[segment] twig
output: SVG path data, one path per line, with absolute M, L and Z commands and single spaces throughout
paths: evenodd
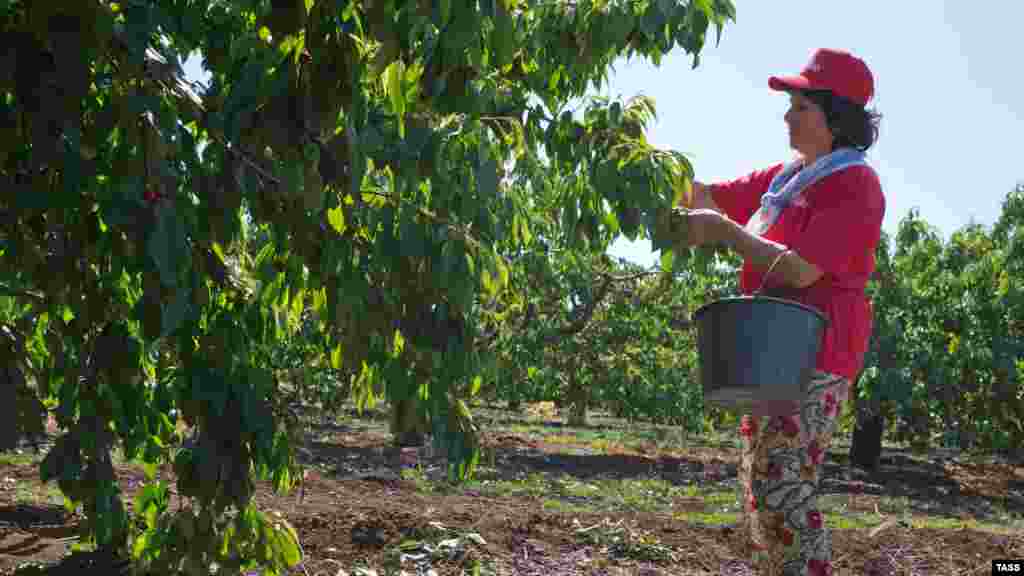
M 883 522 L 874 528 L 869 532 L 869 538 L 875 538 L 878 534 L 887 529 L 898 524 L 899 520 L 896 518 L 892 518 L 888 520 Z
M 45 303 L 46 301 L 44 296 L 25 290 L 18 290 L 10 287 L 4 284 L 0 284 L 0 295 L 15 297 L 25 297 L 33 300 L 38 303 Z
M 598 271 L 597 274 L 611 282 L 626 282 L 643 278 L 649 276 L 659 274 L 663 272 L 663 270 L 659 268 L 652 268 L 654 269 L 647 270 L 624 276 L 613 276 L 604 271 Z
M 600 527 L 604 524 L 604 520 L 588 527 L 577 529 L 576 532 L 578 534 L 582 534 L 590 531 Z
M 544 340 L 545 344 L 552 344 L 567 336 L 571 336 L 582 332 L 589 324 L 598 307 L 611 290 L 611 284 L 618 282 L 630 281 L 657 273 L 648 270 L 625 276 L 613 276 L 603 271 L 598 271 L 597 275 L 604 279 L 595 296 L 586 306 L 578 318 L 568 325 L 562 327 Z
M 325 562 L 329 562 L 338 566 L 338 570 L 335 576 L 341 576 L 347 573 L 343 564 L 339 561 L 330 558 L 326 558 L 322 560 Z M 320 573 L 318 571 L 317 576 L 320 576 Z
M 301 545 L 301 544 L 297 539 L 296 544 L 299 549 L 301 558 L 303 559 L 299 564 L 301 568 L 306 576 L 310 576 L 305 564 L 306 556 L 304 550 Z
M 262 177 L 278 185 L 282 185 L 282 181 L 268 173 L 258 165 L 244 152 L 240 150 L 236 150 L 232 143 L 226 140 L 222 140 L 216 135 L 210 133 L 211 138 L 223 146 L 225 150 L 237 157 L 257 172 Z

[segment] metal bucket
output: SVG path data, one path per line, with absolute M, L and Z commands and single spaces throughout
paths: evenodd
M 704 392 L 705 404 L 748 412 L 758 403 L 760 413 L 770 413 L 769 406 L 785 406 L 803 400 L 815 368 L 822 334 L 827 322 L 826 317 L 815 308 L 793 301 L 780 298 L 754 295 L 721 299 L 702 306 L 692 316 L 696 325 L 700 379 Z

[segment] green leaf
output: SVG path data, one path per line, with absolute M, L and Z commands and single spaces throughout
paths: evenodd
M 510 276 L 508 267 L 501 256 L 496 256 L 495 261 L 495 266 L 497 270 L 499 287 L 503 288 L 508 286 Z
M 155 528 L 158 515 L 166 508 L 167 500 L 167 490 L 166 485 L 162 482 L 156 483 L 147 483 L 136 495 L 134 501 L 134 509 L 142 514 L 148 528 L 151 530 Z
M 337 370 L 341 369 L 342 365 L 342 349 L 340 343 L 331 350 L 330 357 L 330 364 L 333 369 Z
M 402 336 L 400 331 L 396 330 L 394 332 L 393 345 L 392 343 L 391 353 L 395 358 L 399 357 L 406 347 L 406 339 Z
M 529 222 L 523 218 L 519 218 L 519 233 L 521 238 L 524 245 L 529 245 L 532 243 L 533 237 L 532 231 Z
M 274 476 L 274 481 L 275 491 L 279 493 L 283 493 L 291 487 L 291 475 L 287 467 L 283 467 L 278 470 Z
M 278 48 L 281 54 L 288 54 L 292 55 L 293 64 L 297 64 L 302 53 L 305 49 L 305 34 L 303 30 L 298 35 L 288 36 L 281 41 Z M 281 70 L 282 74 L 286 70 Z
M 388 96 L 393 112 L 398 118 L 399 124 L 399 134 L 401 138 L 405 138 L 404 119 L 406 107 L 405 95 L 403 89 L 403 81 L 405 74 L 405 63 L 400 59 L 395 59 L 385 70 L 382 76 L 385 94 Z
M 511 64 L 515 50 L 515 23 L 503 0 L 498 0 L 495 5 L 494 26 L 491 41 L 491 48 L 495 64 L 500 68 Z
M 416 222 L 410 210 L 403 209 L 400 217 L 401 241 L 400 245 L 402 257 L 422 257 L 426 254 L 428 238 L 424 238 L 423 232 L 420 226 Z
M 273 243 L 269 242 L 262 247 L 254 261 L 253 266 L 257 270 L 261 268 L 268 260 L 272 258 L 275 251 Z
M 149 541 L 150 537 L 150 533 L 140 533 L 135 539 L 132 544 L 132 558 L 136 560 L 141 559 L 150 545 Z
M 481 281 L 483 289 L 489 296 L 493 297 L 497 295 L 498 289 L 496 284 L 489 271 L 485 270 L 482 270 L 481 275 Z
M 570 246 L 575 245 L 575 231 L 578 215 L 578 209 L 576 199 L 570 199 L 563 210 L 562 232 Z
M 143 462 L 143 470 L 147 481 L 151 481 L 155 478 L 158 467 L 158 462 Z
M 496 161 L 488 155 L 481 163 L 477 172 L 478 189 L 482 199 L 492 198 L 497 196 L 498 190 L 498 165 Z
M 163 310 L 161 324 L 161 338 L 166 337 L 174 333 L 183 323 L 190 308 L 191 288 L 182 287 L 177 290 L 174 300 L 167 306 Z
M 440 13 L 441 19 L 441 28 L 447 25 L 450 19 L 451 15 L 451 4 L 452 0 L 439 0 Z
M 220 264 L 224 265 L 226 262 L 226 258 L 224 254 L 223 250 L 221 246 L 218 242 L 212 242 L 211 249 L 216 256 L 218 257 Z
M 298 537 L 293 528 L 288 523 L 280 523 L 275 530 L 278 544 L 283 555 L 282 559 L 288 567 L 296 566 L 302 560 L 298 542 Z
M 165 286 L 176 287 L 178 282 L 179 247 L 183 238 L 179 229 L 176 215 L 171 210 L 162 210 L 156 220 L 156 227 L 150 235 L 148 245 L 148 253 L 159 273 L 161 281 Z
M 662 270 L 669 271 L 673 270 L 673 264 L 675 257 L 674 251 L 670 250 L 662 250 L 660 258 L 660 263 Z
M 335 231 L 339 234 L 343 234 L 347 228 L 344 218 L 344 213 L 340 206 L 328 210 L 328 222 Z
M 326 292 L 324 288 L 314 290 L 311 307 L 312 311 L 318 314 L 322 313 L 327 303 Z
M 298 323 L 301 319 L 301 315 L 304 309 L 305 300 L 305 290 L 301 289 L 291 295 L 289 315 L 290 315 L 289 320 L 293 325 Z
M 289 192 L 298 193 L 303 193 L 305 186 L 305 173 L 303 163 L 299 161 L 287 162 L 282 170 L 284 178 L 285 187 Z

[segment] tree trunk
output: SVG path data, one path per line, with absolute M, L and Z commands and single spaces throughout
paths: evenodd
M 0 451 L 12 450 L 17 447 L 18 436 L 17 417 L 17 381 L 10 375 L 7 367 L 0 365 Z
M 943 448 L 960 448 L 960 439 L 961 433 L 959 424 L 955 417 L 956 386 L 954 378 L 945 378 L 943 384 L 943 419 L 946 437 Z M 949 444 L 955 444 L 951 447 Z
M 885 428 L 885 421 L 880 412 L 880 402 L 876 393 L 868 400 L 856 399 L 856 421 L 849 456 L 851 464 L 857 467 L 870 472 L 876 472 L 879 465 L 882 447 L 882 440 Z
M 931 415 L 928 405 L 923 401 L 918 401 L 913 404 L 913 410 L 911 418 L 911 425 L 912 435 L 910 441 L 910 446 L 913 451 L 920 453 L 926 452 L 931 446 L 930 436 L 931 434 Z
M 415 397 L 403 400 L 395 401 L 392 407 L 390 429 L 394 437 L 394 441 L 397 446 L 412 447 L 422 446 L 426 441 L 426 434 L 428 430 L 428 423 L 418 414 Z
M 857 420 L 854 431 L 849 456 L 852 465 L 868 471 L 873 472 L 878 469 L 882 446 L 882 439 L 885 427 L 884 417 L 880 415 L 869 415 L 865 412 L 858 412 Z
M 499 394 L 502 390 L 503 386 L 507 388 L 508 410 L 519 413 L 522 409 L 522 381 L 525 376 L 524 371 L 516 367 L 509 369 L 506 377 L 501 379 L 496 385 Z M 505 375 L 504 371 L 500 374 Z
M 586 414 L 588 399 L 588 388 L 580 383 L 575 366 L 571 366 L 569 374 L 569 389 L 570 411 L 568 421 L 568 425 L 572 427 L 582 427 L 586 426 Z
M 16 349 L 16 340 L 12 329 L 6 325 L 0 325 L 0 451 L 12 450 L 17 447 L 18 435 L 17 415 L 19 378 L 20 374 L 15 363 Z

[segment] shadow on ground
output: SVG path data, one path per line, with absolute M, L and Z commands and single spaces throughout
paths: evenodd
M 25 504 L 14 504 L 10 505 L 0 506 L 0 526 L 16 526 L 23 529 L 32 527 L 63 524 L 69 517 L 68 511 L 60 506 Z
M 931 460 L 895 451 L 884 451 L 878 471 L 871 473 L 847 466 L 845 455 L 830 453 L 825 464 L 822 485 L 822 494 L 867 495 L 890 499 L 904 498 L 910 511 L 936 516 L 961 519 L 965 516 L 987 521 L 996 521 L 1002 513 L 1024 516 L 1024 469 L 1009 466 L 956 464 L 941 460 Z M 581 481 L 658 478 L 675 486 L 736 487 L 737 449 L 702 446 L 676 448 L 671 456 L 658 452 L 609 454 L 592 452 L 584 446 L 564 446 L 545 444 L 543 440 L 516 433 L 485 434 L 477 479 L 507 481 L 534 474 L 556 477 L 567 476 Z M 396 471 L 409 464 L 443 469 L 444 460 L 428 447 L 413 451 L 402 451 L 390 445 L 390 436 L 348 430 L 346 442 L 316 441 L 307 444 L 309 461 L 324 464 L 338 477 L 355 477 L 383 470 Z

